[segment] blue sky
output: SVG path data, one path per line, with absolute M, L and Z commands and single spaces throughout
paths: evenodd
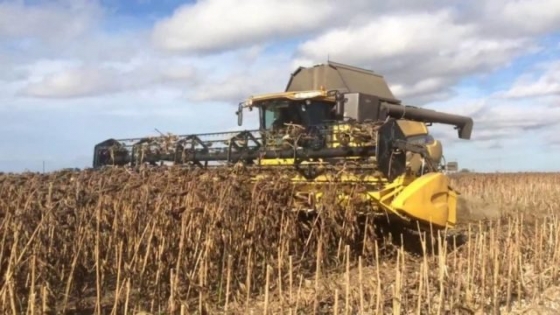
M 474 0 L 459 7 L 442 0 L 419 0 L 413 1 L 349 0 L 342 3 L 332 0 L 203 0 L 199 1 L 155 0 L 110 1 L 106 0 L 40 0 L 28 1 L 8 0 L 0 2 L 0 127 L 3 139 L 0 143 L 0 171 L 40 171 L 44 160 L 47 171 L 68 167 L 87 167 L 91 165 L 93 146 L 107 138 L 137 137 L 155 134 L 155 129 L 180 134 L 238 129 L 234 112 L 239 101 L 253 94 L 283 90 L 291 72 L 297 68 L 331 60 L 368 68 L 384 75 L 396 96 L 409 104 L 473 116 L 475 124 L 472 141 L 459 140 L 449 126 L 435 126 L 432 131 L 444 142 L 446 160 L 458 161 L 460 166 L 481 171 L 558 171 L 560 154 L 560 2 L 555 0 Z M 248 116 L 246 128 L 255 126 L 255 120 Z

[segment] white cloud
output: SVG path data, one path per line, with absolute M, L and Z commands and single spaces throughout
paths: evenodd
M 47 76 L 41 81 L 37 83 L 33 83 L 24 90 L 24 94 L 32 96 L 43 97 L 66 97 L 85 96 L 98 94 L 102 91 L 113 91 L 119 87 L 111 83 L 112 73 L 106 69 L 90 68 L 79 68 L 65 71 Z
M 541 49 L 534 37 L 554 31 L 560 27 L 560 2 L 555 0 L 515 0 L 470 1 L 468 5 L 459 4 L 451 5 L 446 1 L 423 1 L 422 5 L 403 8 L 402 3 L 374 4 L 357 14 L 363 23 L 333 23 L 321 34 L 302 43 L 297 50 L 297 63 L 310 64 L 325 61 L 327 54 L 333 60 L 359 65 L 383 74 L 394 88 L 397 97 L 410 99 L 414 102 L 427 102 L 448 98 L 453 95 L 450 89 L 465 76 L 485 74 L 510 64 L 514 58 Z
M 507 98 L 522 98 L 542 96 L 553 95 L 560 95 L 560 60 L 558 60 L 553 62 L 545 63 L 536 68 L 536 72 L 541 72 L 541 74 L 531 73 L 520 76 L 509 90 L 508 90 L 498 95 Z
M 214 56 L 211 61 L 225 65 L 211 71 L 201 71 L 184 79 L 182 89 L 193 89 L 188 93 L 193 100 L 224 100 L 230 100 L 255 91 L 261 91 L 285 84 L 290 72 L 298 66 L 324 61 L 328 55 L 334 60 L 368 67 L 384 74 L 397 96 L 416 104 L 449 98 L 454 94 L 450 87 L 465 75 L 488 71 L 510 62 L 511 58 L 525 52 L 532 44 L 521 38 L 486 37 L 481 33 L 479 21 L 454 9 L 436 9 L 442 1 L 425 0 L 403 7 L 403 3 L 355 0 L 337 8 L 335 1 L 325 0 L 321 5 L 308 1 L 263 2 L 255 0 L 231 1 L 204 0 L 181 6 L 169 17 L 156 23 L 152 35 L 154 40 L 165 48 L 202 52 L 226 50 L 230 48 L 242 48 L 235 61 L 242 65 L 228 64 L 230 52 Z M 89 31 L 88 36 L 66 43 L 64 51 L 50 45 L 48 50 L 34 49 L 37 55 L 54 57 L 60 60 L 75 59 L 81 65 L 61 68 L 56 72 L 40 76 L 33 62 L 19 68 L 18 76 L 11 70 L 9 77 L 22 76 L 22 69 L 28 70 L 28 86 L 25 90 L 28 95 L 51 97 L 74 97 L 141 88 L 169 82 L 160 77 L 158 68 L 167 60 L 173 71 L 186 75 L 178 61 L 182 56 L 173 59 L 150 49 L 147 33 L 140 31 L 120 31 L 116 34 Z M 303 43 L 291 65 L 261 64 L 246 70 L 257 59 L 268 54 L 265 44 L 269 39 L 280 40 L 312 35 L 322 29 L 324 33 Z M 58 4 L 44 7 L 44 11 L 57 17 L 75 11 L 86 15 L 85 5 L 66 6 Z M 209 56 L 182 58 L 195 66 L 208 64 Z M 104 11 L 90 4 L 95 9 L 85 21 L 97 21 Z M 156 74 L 140 69 L 117 70 L 120 66 L 155 69 Z M 13 5 L 29 15 L 40 9 Z M 173 48 L 165 45 L 166 40 L 177 43 Z M 435 9 L 432 13 L 422 13 L 421 8 Z M 486 13 L 491 12 L 492 6 L 483 6 Z M 268 71 L 274 84 L 265 75 Z M 353 13 L 353 19 L 345 18 Z M 144 65 L 132 61 L 143 61 Z
M 449 88 L 465 75 L 488 72 L 508 64 L 512 58 L 535 48 L 525 38 L 504 38 L 487 36 L 475 20 L 462 21 L 457 13 L 448 9 L 442 9 L 436 12 L 430 13 L 417 12 L 387 15 L 373 18 L 367 24 L 342 27 L 329 30 L 318 37 L 304 42 L 298 49 L 298 55 L 301 60 L 313 63 L 322 61 L 328 52 L 331 59 L 363 66 L 383 74 L 394 87 L 396 96 L 401 98 L 410 97 L 416 99 L 424 95 L 442 96 L 449 95 Z
M 533 104 L 531 107 L 530 103 L 512 104 L 503 103 L 498 105 L 488 104 L 486 109 L 476 116 L 478 126 L 482 129 L 491 130 L 495 131 L 505 129 L 515 129 L 521 131 L 537 130 L 560 123 L 560 107 L 556 108 L 551 108 L 543 104 Z
M 402 98 L 430 93 L 435 93 L 440 90 L 444 80 L 440 77 L 432 77 L 416 82 L 409 86 L 406 86 L 402 84 L 397 84 L 389 85 L 394 94 L 398 95 Z
M 559 68 L 558 61 L 535 68 L 498 93 L 490 96 L 484 87 L 474 85 L 475 95 L 469 95 L 463 88 L 455 90 L 463 79 L 492 72 L 515 62 L 515 57 L 544 49 L 541 54 L 553 57 L 557 42 L 540 42 L 541 37 L 559 29 L 559 2 L 554 0 L 497 0 L 450 4 L 441 0 L 404 1 L 350 0 L 342 4 L 331 0 L 313 1 L 204 0 L 181 6 L 170 16 L 151 25 L 150 17 L 134 17 L 138 23 L 122 25 L 120 16 L 115 21 L 112 11 L 94 1 L 52 0 L 24 6 L 23 1 L 0 2 L 0 89 L 2 126 L 15 138 L 2 147 L 6 152 L 17 145 L 22 154 L 39 154 L 56 159 L 71 161 L 71 157 L 57 156 L 47 144 L 37 151 L 47 137 L 79 154 L 90 155 L 92 145 L 106 137 L 141 136 L 155 128 L 165 131 L 187 133 L 229 129 L 235 126 L 236 118 L 234 112 L 237 102 L 253 94 L 283 90 L 291 72 L 299 66 L 332 60 L 370 68 L 384 76 L 396 95 L 406 103 L 474 117 L 473 143 L 460 140 L 451 126 L 434 126 L 433 131 L 442 137 L 446 150 L 497 149 L 488 154 L 511 156 L 518 146 L 528 140 L 536 151 L 542 143 L 557 143 L 560 115 Z M 68 134 L 67 130 L 77 130 L 81 128 L 96 131 L 80 137 L 87 143 L 75 144 L 75 134 Z M 256 121 L 247 114 L 246 121 L 253 125 Z
M 474 125 L 471 140 L 475 146 L 484 149 L 500 149 L 505 148 L 510 149 L 515 148 L 517 144 L 527 144 L 526 141 L 530 141 L 532 145 L 538 144 L 546 145 L 560 139 L 549 130 L 557 130 L 560 126 L 560 107 L 552 107 L 546 103 L 534 103 L 530 100 L 519 100 L 509 101 L 496 97 L 490 97 L 479 99 L 466 99 L 460 96 L 453 99 L 429 108 L 441 111 L 472 117 L 474 121 Z M 453 130 L 450 126 L 437 124 L 431 127 L 431 132 L 449 147 L 464 146 L 464 141 L 457 138 L 457 131 Z
M 249 46 L 262 41 L 268 41 L 272 38 L 277 38 L 291 36 L 299 36 L 307 32 L 315 30 L 328 23 L 329 19 L 335 12 L 335 1 L 327 0 L 316 1 L 298 0 L 271 0 L 267 1 L 255 0 L 203 0 L 192 4 L 187 4 L 177 9 L 171 17 L 158 22 L 154 29 L 153 38 L 155 43 L 166 50 L 175 51 L 189 51 L 204 52 Z
M 0 38 L 21 40 L 24 39 L 36 39 L 49 42 L 51 41 L 58 42 L 79 37 L 99 21 L 103 14 L 102 8 L 96 2 L 81 0 L 75 0 L 71 1 L 56 1 L 45 3 L 41 3 L 41 5 L 24 5 L 22 1 L 12 1 L 0 3 Z
M 254 48 L 230 54 L 227 58 L 222 55 L 220 63 L 213 57 L 191 59 L 181 58 L 167 58 L 159 56 L 139 57 L 126 62 L 85 63 L 56 61 L 40 61 L 25 68 L 29 73 L 28 80 L 18 94 L 40 98 L 65 98 L 96 97 L 106 94 L 122 93 L 128 91 L 150 91 L 158 88 L 178 91 L 185 102 L 212 102 L 219 101 L 234 104 L 254 94 L 283 90 L 292 70 L 289 66 L 289 55 L 281 54 L 276 55 L 270 54 L 262 55 L 256 54 Z
M 294 70 L 290 66 L 290 60 L 289 55 L 281 54 L 274 55 L 274 54 L 263 55 L 252 58 L 247 56 L 251 54 L 250 50 L 247 54 L 241 53 L 233 59 L 233 65 L 229 67 L 222 73 L 212 74 L 208 74 L 194 85 L 187 96 L 189 100 L 194 102 L 219 101 L 235 104 L 252 95 L 264 93 L 283 91 L 289 78 L 289 74 Z
M 322 55 L 326 52 L 334 56 L 346 56 L 346 58 L 356 60 L 361 63 L 367 60 L 395 57 L 405 54 L 433 53 L 434 48 L 441 51 L 441 55 L 449 54 L 444 49 L 453 47 L 454 38 L 464 38 L 471 35 L 474 27 L 467 25 L 454 25 L 452 14 L 447 10 L 442 10 L 434 13 L 415 13 L 388 15 L 373 19 L 368 24 L 343 27 L 328 31 L 319 37 L 308 41 L 301 45 L 300 52 L 304 55 L 311 56 Z M 446 29 L 442 34 L 438 31 L 442 29 Z
M 497 30 L 514 36 L 525 35 L 535 35 L 544 32 L 556 31 L 560 26 L 560 1 L 554 0 L 517 0 L 513 1 L 503 0 L 486 1 L 487 19 L 489 26 L 497 27 Z
M 26 79 L 30 75 L 25 66 L 42 59 L 46 60 L 67 57 L 73 59 L 79 56 L 67 54 L 72 50 L 72 45 L 79 46 L 88 40 L 92 30 L 96 29 L 97 25 L 103 19 L 105 12 L 97 1 L 81 0 L 68 0 L 40 1 L 34 4 L 27 4 L 23 1 L 7 0 L 9 1 L 0 1 L 0 66 L 1 70 L 0 79 L 4 86 Z M 98 51 L 102 50 L 99 44 Z
M 155 88 L 163 84 L 168 84 L 171 88 L 176 83 L 185 84 L 196 77 L 196 69 L 191 64 L 174 60 L 168 62 L 140 58 L 131 60 L 127 63 L 112 63 L 92 64 L 53 62 L 45 62 L 31 68 L 30 83 L 22 89 L 19 94 L 27 96 L 49 98 L 66 98 L 96 96 L 129 90 Z

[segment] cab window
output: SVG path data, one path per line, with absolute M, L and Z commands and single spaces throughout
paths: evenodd
M 334 115 L 332 111 L 332 103 L 327 102 L 315 101 L 311 101 L 310 103 L 304 106 L 298 106 L 301 111 L 302 111 L 302 115 L 305 119 L 305 123 L 307 126 L 320 125 L 325 123 L 334 119 Z M 301 105 L 306 104 L 302 102 Z
M 291 106 L 290 102 L 285 100 L 283 101 L 276 100 L 274 101 L 269 101 L 261 105 L 262 111 L 262 125 L 265 129 L 269 130 L 276 126 L 283 126 L 285 122 L 299 123 L 300 119 L 296 109 Z

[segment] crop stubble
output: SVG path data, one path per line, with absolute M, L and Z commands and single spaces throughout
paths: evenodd
M 328 191 L 319 220 L 309 219 L 306 226 L 298 223 L 298 215 L 289 211 L 290 185 L 278 174 L 256 185 L 251 185 L 244 174 L 227 171 L 196 172 L 171 168 L 135 171 L 120 169 L 44 174 L 0 175 L 0 269 L 3 276 L 0 289 L 0 312 L 9 314 L 76 313 L 133 314 L 141 310 L 154 313 L 193 314 L 208 313 L 254 314 L 363 313 L 430 314 L 507 313 L 541 304 L 540 308 L 557 306 L 560 262 L 560 223 L 556 201 L 560 193 L 560 174 L 462 174 L 453 178 L 453 185 L 476 202 L 470 204 L 458 227 L 463 236 L 440 238 L 432 243 L 422 239 L 413 250 L 386 240 L 374 241 L 379 231 L 373 229 L 370 217 L 365 222 L 355 219 L 363 205 L 355 203 L 345 209 L 332 203 L 332 189 Z

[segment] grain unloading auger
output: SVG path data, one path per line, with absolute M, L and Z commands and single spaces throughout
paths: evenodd
M 268 170 L 279 169 L 288 174 L 295 187 L 294 208 L 301 210 L 314 210 L 317 203 L 323 196 L 323 187 L 336 185 L 339 201 L 344 202 L 348 197 L 344 188 L 357 183 L 366 188 L 360 195 L 371 207 L 374 212 L 396 218 L 405 223 L 418 223 L 421 228 L 439 228 L 452 227 L 456 222 L 458 192 L 451 188 L 447 177 L 442 171 L 442 144 L 429 134 L 428 126 L 435 122 L 456 127 L 460 139 L 470 139 L 473 123 L 472 118 L 404 105 L 393 96 L 383 77 L 370 71 L 336 63 L 331 62 L 308 68 L 301 67 L 293 73 L 285 92 L 254 96 L 238 105 L 238 124 L 242 126 L 243 110 L 258 109 L 260 128 L 256 130 L 186 135 L 164 135 L 156 137 L 117 140 L 111 139 L 95 145 L 93 168 L 109 165 L 130 165 L 170 163 L 206 168 L 241 165 L 255 171 L 254 181 L 265 178 Z

